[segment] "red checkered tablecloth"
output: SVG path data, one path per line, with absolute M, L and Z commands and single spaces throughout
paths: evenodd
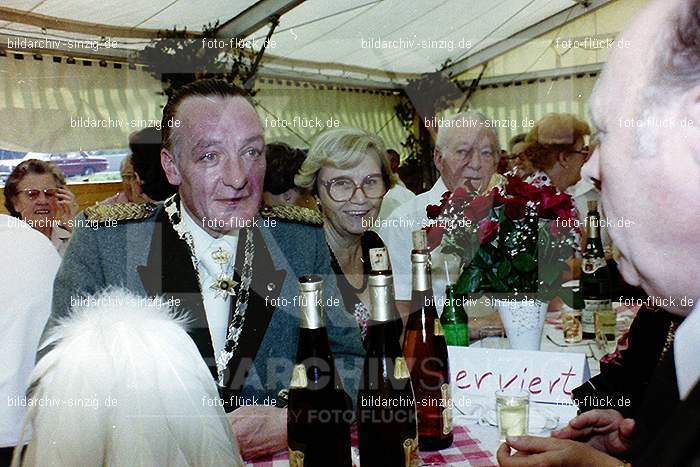
M 468 428 L 464 426 L 455 426 L 453 431 L 454 437 L 453 444 L 448 448 L 440 451 L 432 452 L 420 452 L 421 458 L 424 464 L 460 466 L 489 467 L 497 465 L 492 460 L 493 453 L 486 450 L 482 449 L 478 440 L 471 437 Z M 260 467 L 285 467 L 289 465 L 287 452 L 283 451 L 271 456 L 263 457 L 247 463 L 245 465 Z M 357 440 L 356 427 L 353 427 L 352 434 L 352 446 L 357 447 Z

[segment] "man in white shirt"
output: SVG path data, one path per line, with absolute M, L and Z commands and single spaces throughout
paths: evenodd
M 499 464 L 506 467 L 532 465 L 572 465 L 620 466 L 620 458 L 631 461 L 633 466 L 700 465 L 700 289 L 700 146 L 700 9 L 700 0 L 660 0 L 651 3 L 631 24 L 616 43 L 622 45 L 614 49 L 590 99 L 591 120 L 600 135 L 600 143 L 581 173 L 601 188 L 602 207 L 611 223 L 609 235 L 620 253 L 619 270 L 627 283 L 641 287 L 668 311 L 686 318 L 677 331 L 672 349 L 657 367 L 645 395 L 646 400 L 631 420 L 625 420 L 615 410 L 595 410 L 579 416 L 553 438 L 516 437 L 508 439 L 498 452 Z M 520 452 L 511 456 L 511 447 Z
M 61 261 L 59 254 L 46 237 L 18 218 L 0 214 L 0 249 L 3 253 L 0 263 L 0 295 L 2 302 L 0 313 L 0 328 L 2 332 L 0 347 L 3 363 L 0 367 L 0 465 L 9 465 L 13 448 L 17 445 L 27 407 L 25 396 L 29 375 L 34 366 L 36 351 L 42 331 L 50 314 L 53 281 Z
M 394 149 L 388 149 L 387 152 L 390 162 L 391 169 L 397 179 L 395 185 L 387 191 L 383 198 L 381 207 L 378 216 L 379 219 L 386 219 L 400 206 L 415 198 L 416 196 L 413 192 L 408 189 L 399 177 L 399 155 Z
M 402 314 L 407 313 L 407 307 L 411 297 L 411 271 L 410 254 L 412 247 L 411 232 L 427 225 L 426 207 L 430 204 L 439 204 L 442 196 L 446 191 L 453 191 L 461 185 L 471 192 L 485 190 L 495 172 L 500 156 L 500 150 L 496 134 L 489 126 L 483 124 L 488 120 L 483 114 L 472 111 L 461 113 L 443 121 L 443 125 L 438 131 L 434 153 L 434 162 L 440 176 L 431 189 L 397 208 L 391 216 L 382 222 L 378 232 L 388 249 L 392 266 L 397 304 Z M 447 260 L 451 283 L 455 282 L 459 274 L 459 260 L 455 257 L 446 257 L 437 248 L 432 254 L 433 285 L 438 311 L 443 307 L 447 280 L 445 261 Z

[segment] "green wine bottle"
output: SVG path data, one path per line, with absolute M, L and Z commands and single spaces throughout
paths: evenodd
M 446 301 L 440 319 L 444 332 L 447 345 L 456 346 L 469 346 L 469 336 L 468 317 L 461 304 L 456 304 L 454 285 L 448 284 L 446 288 Z

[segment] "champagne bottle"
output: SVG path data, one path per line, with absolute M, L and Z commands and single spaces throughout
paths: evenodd
M 588 202 L 588 212 L 586 222 L 587 241 L 582 260 L 581 291 L 584 302 L 584 308 L 582 314 L 583 339 L 591 339 L 595 337 L 595 313 L 604 312 L 611 310 L 611 290 L 610 273 L 608 269 L 600 236 L 600 218 L 597 208 L 597 202 L 593 200 Z
M 469 337 L 468 317 L 462 305 L 456 304 L 454 284 L 448 284 L 445 291 L 446 299 L 440 319 L 444 332 L 447 345 L 454 346 L 469 346 L 470 342 Z
M 410 312 L 404 335 L 404 355 L 408 364 L 417 404 L 419 444 L 421 451 L 435 451 L 449 447 L 453 442 L 450 388 L 450 378 L 447 347 L 443 330 L 436 309 L 431 277 L 431 265 L 425 230 L 413 231 L 413 249 L 411 253 L 412 269 L 412 292 Z
M 357 414 L 360 459 L 362 467 L 407 467 L 419 464 L 415 400 L 409 371 L 401 350 L 397 322 L 399 318 L 395 308 L 393 292 L 393 279 L 388 266 L 386 251 L 382 249 L 372 249 L 370 253 L 372 272 L 368 278 L 371 306 L 367 335 L 367 349 L 358 393 Z
M 351 403 L 337 374 L 324 322 L 322 303 L 322 294 L 323 282 L 320 276 L 302 276 L 299 280 L 301 310 L 298 349 L 288 396 L 287 431 L 290 466 L 300 467 L 336 465 L 350 467 L 352 463 L 351 454 L 350 425 L 353 415 Z

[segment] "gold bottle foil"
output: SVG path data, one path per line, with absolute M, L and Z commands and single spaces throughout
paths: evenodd
M 303 364 L 296 364 L 293 369 L 292 376 L 290 384 L 290 388 L 306 388 L 308 384 L 306 369 Z
M 437 336 L 444 336 L 444 331 L 440 322 L 439 318 L 436 318 L 434 322 L 434 335 Z
M 290 467 L 303 467 L 304 463 L 304 453 L 301 451 L 295 451 L 288 448 L 289 459 L 289 463 Z
M 453 428 L 452 421 L 452 404 L 450 392 L 450 385 L 446 383 L 441 386 L 441 394 L 443 406 L 443 410 L 442 414 L 443 420 L 443 434 L 447 435 L 451 433 Z
M 410 373 L 406 362 L 403 357 L 397 357 L 394 363 L 394 379 L 406 379 L 410 378 Z
M 421 465 L 417 462 L 418 460 L 418 439 L 417 437 L 414 439 L 405 439 L 403 444 L 405 459 L 405 467 L 411 467 L 415 465 Z

